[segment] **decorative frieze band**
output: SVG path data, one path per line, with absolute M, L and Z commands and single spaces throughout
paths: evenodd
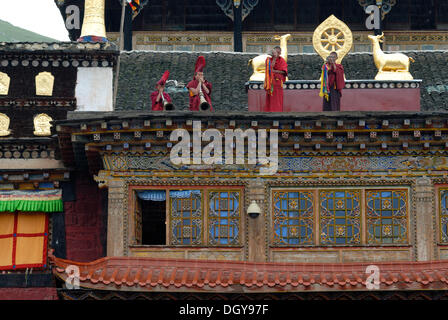
M 386 81 L 364 80 L 347 80 L 346 83 L 345 89 L 415 89 L 420 87 L 422 80 L 402 81 Z M 283 85 L 284 90 L 309 90 L 320 89 L 321 85 L 319 80 L 290 80 L 292 81 L 286 81 Z M 264 90 L 263 86 L 263 82 L 259 81 L 251 81 L 246 83 L 246 89 L 255 90 Z
M 32 99 L 4 98 L 0 98 L 0 107 L 38 107 L 36 108 L 45 107 L 56 107 L 54 108 L 63 107 L 67 110 L 74 110 L 76 107 L 76 98 L 48 98 L 50 97 L 41 98 L 37 97 Z
M 80 57 L 53 58 L 50 59 L 45 57 L 37 57 L 33 59 L 25 57 L 6 57 L 0 61 L 0 67 L 7 67 L 9 66 L 16 67 L 20 66 L 25 67 L 45 67 L 43 68 L 52 67 L 65 67 L 63 68 L 72 67 L 112 67 L 115 63 L 109 59 L 93 59 L 93 60 Z

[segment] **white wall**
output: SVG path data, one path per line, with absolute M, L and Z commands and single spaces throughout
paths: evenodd
M 92 67 L 85 68 L 79 66 L 77 74 L 77 80 L 75 94 L 77 101 L 77 107 L 76 111 L 113 111 L 113 73 L 112 68 Z

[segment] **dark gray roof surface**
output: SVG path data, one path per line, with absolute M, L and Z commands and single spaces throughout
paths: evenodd
M 196 58 L 200 55 L 204 55 L 207 63 L 205 73 L 206 77 L 213 85 L 212 100 L 215 110 L 243 111 L 247 109 L 247 95 L 245 89 L 245 84 L 249 79 L 252 73 L 252 69 L 247 62 L 258 54 L 241 54 L 218 52 L 200 53 L 174 52 L 133 51 L 121 53 L 121 66 L 116 110 L 150 110 L 151 106 L 149 96 L 157 82 L 165 70 L 170 70 L 170 79 L 185 83 L 192 79 Z M 448 51 L 409 51 L 404 53 L 416 60 L 411 66 L 411 72 L 415 79 L 422 79 L 421 98 L 422 110 L 448 110 Z M 322 60 L 317 54 L 292 54 L 288 56 L 289 80 L 314 80 L 319 79 Z M 368 79 L 374 79 L 377 71 L 371 53 L 353 53 L 346 56 L 343 62 L 347 80 Z M 188 92 L 176 92 L 171 95 L 178 110 L 186 110 L 188 106 Z

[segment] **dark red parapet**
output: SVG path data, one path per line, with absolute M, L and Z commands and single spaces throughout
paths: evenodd
M 420 111 L 420 88 L 421 80 L 403 81 L 385 81 L 363 80 L 350 80 L 346 82 L 346 87 L 342 92 L 341 107 L 340 111 Z M 320 81 L 287 81 L 284 85 L 284 101 L 283 112 L 322 112 L 322 99 L 319 95 L 320 85 Z M 248 110 L 255 112 L 264 111 L 265 105 L 265 93 L 262 82 L 247 82 L 246 87 L 248 94 Z

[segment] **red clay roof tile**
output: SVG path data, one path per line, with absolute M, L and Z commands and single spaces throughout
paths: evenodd
M 88 263 L 83 263 L 56 258 L 50 252 L 49 257 L 52 264 L 54 274 L 64 280 L 69 276 L 65 272 L 65 268 L 70 265 L 78 266 L 80 270 L 80 282 L 83 287 L 111 290 L 175 290 L 179 289 L 225 291 L 230 289 L 235 292 L 242 291 L 246 288 L 252 292 L 261 290 L 268 291 L 341 290 L 366 290 L 366 280 L 369 275 L 365 272 L 367 266 L 372 264 L 378 266 L 380 273 L 380 290 L 387 290 L 428 288 L 448 289 L 448 261 L 414 262 L 384 262 L 336 264 L 300 263 L 266 263 L 231 261 L 188 260 L 117 257 L 107 257 Z

